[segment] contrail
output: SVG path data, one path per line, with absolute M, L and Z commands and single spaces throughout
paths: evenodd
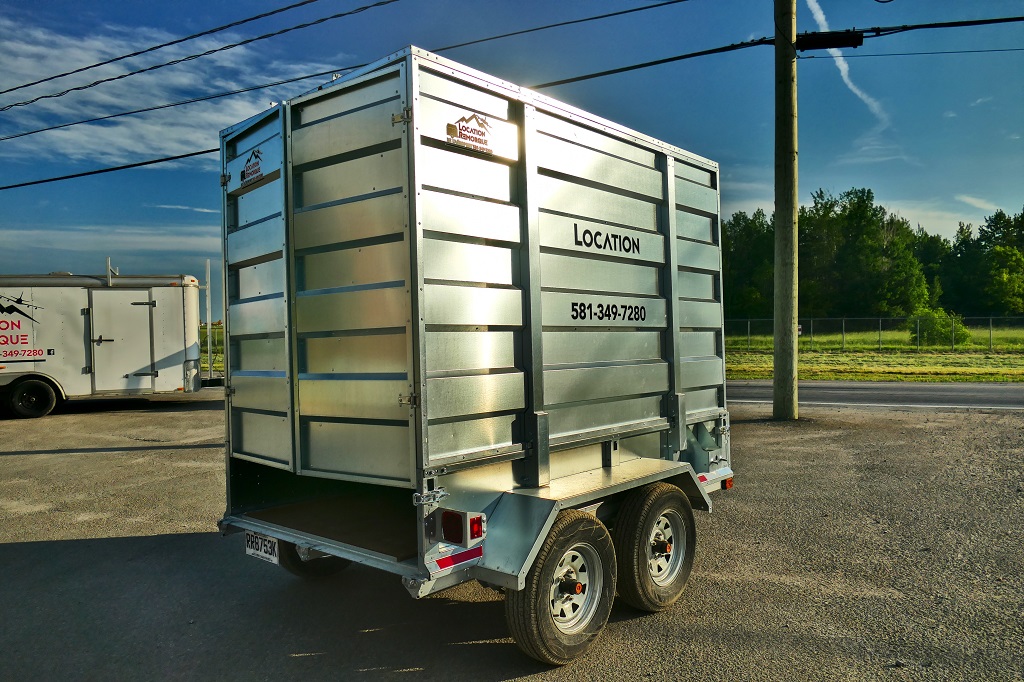
M 850 91 L 864 103 L 878 120 L 879 126 L 876 132 L 886 128 L 891 124 L 887 113 L 879 102 L 856 86 L 852 81 L 849 74 L 849 66 L 839 49 L 829 47 L 828 52 L 833 58 L 836 66 L 840 73 L 842 79 Z M 806 0 L 808 6 L 811 11 L 820 31 L 830 31 L 827 19 L 817 0 Z

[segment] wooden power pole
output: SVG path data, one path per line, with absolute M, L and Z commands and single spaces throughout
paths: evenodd
M 773 417 L 780 420 L 796 420 L 798 416 L 797 362 L 798 252 L 797 234 L 798 218 L 798 161 L 796 27 L 796 0 L 774 0 L 775 22 L 775 244 L 774 263 L 774 352 Z

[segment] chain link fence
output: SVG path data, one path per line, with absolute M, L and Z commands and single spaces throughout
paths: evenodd
M 1024 352 L 1024 317 L 964 317 L 938 313 L 923 316 L 896 318 L 800 318 L 798 343 L 800 351 L 841 352 L 905 352 L 909 351 L 991 353 Z M 725 345 L 727 351 L 773 352 L 773 319 L 733 319 L 725 321 Z

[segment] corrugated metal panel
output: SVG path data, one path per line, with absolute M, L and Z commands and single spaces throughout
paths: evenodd
M 284 371 L 288 364 L 284 337 L 276 338 L 244 339 L 240 340 L 232 339 L 231 360 L 233 370 L 249 370 Z
M 714 332 L 680 332 L 680 346 L 683 357 L 716 356 L 718 351 L 717 341 L 718 331 Z
M 721 385 L 724 381 L 722 359 L 715 357 L 710 358 L 681 358 L 680 367 L 682 374 L 682 388 L 689 388 Z
M 676 188 L 676 201 L 678 205 L 701 211 L 708 214 L 718 214 L 718 194 L 715 189 L 677 178 L 675 182 Z
M 420 145 L 417 151 L 422 163 L 422 175 L 419 179 L 426 186 L 507 202 L 511 201 L 511 171 L 509 166 L 460 153 Z
M 282 370 L 280 377 L 250 376 L 243 376 L 236 372 L 232 379 L 232 385 L 234 392 L 232 399 L 232 406 L 238 408 L 271 411 L 286 413 L 290 406 L 289 385 Z
M 538 165 L 542 168 L 608 186 L 610 190 L 616 192 L 625 191 L 658 199 L 662 199 L 662 174 L 657 170 L 551 137 L 544 136 L 540 141 L 536 152 Z
M 631 161 L 653 169 L 656 165 L 656 156 L 651 150 L 640 147 L 610 136 L 604 133 L 585 128 L 575 123 L 543 113 L 536 114 L 537 128 L 540 132 Z
M 301 334 L 305 333 L 404 327 L 409 321 L 409 302 L 407 289 L 403 286 L 397 287 L 317 295 L 301 296 L 296 299 L 296 330 Z
M 661 417 L 661 396 L 647 397 L 586 404 L 578 406 L 554 407 L 550 409 L 549 424 L 551 437 L 562 436 L 589 431 L 596 429 L 619 426 L 626 428 L 631 424 L 647 422 Z
M 510 373 L 427 379 L 427 399 L 426 409 L 428 418 L 432 420 L 443 419 L 456 416 L 482 414 L 520 410 L 525 406 L 524 375 L 520 372 Z
M 403 127 L 392 125 L 392 116 L 401 113 L 403 106 L 401 101 L 396 98 L 366 109 L 357 110 L 293 130 L 292 135 L 293 155 L 292 159 L 295 167 L 327 159 L 331 157 L 353 152 L 392 140 L 397 140 L 404 135 Z
M 300 337 L 299 342 L 303 350 L 304 366 L 299 370 L 312 374 L 358 374 L 362 373 L 383 374 L 405 374 L 409 372 L 407 355 L 408 339 L 404 333 L 392 333 L 390 334 L 369 334 L 305 338 Z
M 656 359 L 662 356 L 661 332 L 655 331 L 631 332 L 560 332 L 548 331 L 543 333 L 543 355 L 546 367 L 557 365 Z
M 408 225 L 408 209 L 407 198 L 399 191 L 387 195 L 370 197 L 359 200 L 296 212 L 293 218 L 295 245 L 297 251 L 352 241 L 367 239 L 397 233 L 406 233 Z
M 541 254 L 542 287 L 546 288 L 561 289 L 573 289 L 590 292 L 605 292 L 638 295 L 654 295 L 658 293 L 658 269 L 642 265 L 618 263 L 601 260 L 551 254 Z
M 544 398 L 546 407 L 562 403 L 664 392 L 668 387 L 668 363 L 650 363 L 652 364 L 546 370 L 544 374 Z
M 514 289 L 503 289 L 429 284 L 424 287 L 425 319 L 426 324 L 449 325 L 485 325 L 518 326 L 522 325 L 522 293 Z
M 449 421 L 438 423 L 433 423 L 428 426 L 428 456 L 432 462 L 459 455 L 466 455 L 490 449 L 509 447 L 514 443 L 513 426 L 516 419 L 516 415 L 501 415 L 492 417 L 462 421 Z
M 653 232 L 657 231 L 657 208 L 656 204 L 608 192 L 542 175 L 537 178 L 538 199 L 540 208 L 590 219 L 643 229 Z
M 721 328 L 723 322 L 721 305 L 717 303 L 693 302 L 687 302 L 680 306 L 680 327 L 687 328 L 710 328 L 717 329 Z
M 425 341 L 427 373 L 462 371 L 471 371 L 496 368 L 512 368 L 515 364 L 514 332 L 471 332 L 428 332 Z
M 232 426 L 232 451 L 264 458 L 281 463 L 290 463 L 292 455 L 292 436 L 289 418 L 283 414 L 278 415 L 245 411 L 233 408 L 231 412 Z
M 309 291 L 383 283 L 404 283 L 408 280 L 409 264 L 408 244 L 402 241 L 314 253 L 302 257 L 301 280 L 298 285 L 299 291 Z
M 355 476 L 376 477 L 406 481 L 410 481 L 411 469 L 408 456 L 409 426 L 391 426 L 324 421 L 311 418 L 303 421 L 302 430 L 304 469 Z
M 714 245 L 680 239 L 677 242 L 679 265 L 683 267 L 715 272 L 720 271 L 721 254 Z
M 280 332 L 284 330 L 286 314 L 285 302 L 283 297 L 277 297 L 234 304 L 229 306 L 228 313 L 232 335 L 239 336 Z
M 683 270 L 679 270 L 678 275 L 678 293 L 681 298 L 694 299 L 713 301 L 717 299 L 716 290 L 717 275 Z
M 402 68 L 387 74 L 382 78 L 352 87 L 325 90 L 321 96 L 304 102 L 299 106 L 292 108 L 293 126 L 307 126 L 312 123 L 351 112 L 357 112 L 361 109 L 389 100 L 402 99 Z M 343 127 L 340 131 L 340 136 L 358 139 Z
M 426 190 L 421 195 L 421 208 L 424 230 L 449 233 L 455 235 L 515 243 L 520 242 L 520 216 L 518 207 Z
M 452 102 L 487 115 L 506 120 L 510 119 L 509 108 L 509 101 L 461 83 L 456 82 L 423 68 L 419 71 L 420 87 L 420 94 Z
M 408 394 L 408 380 L 385 380 L 304 379 L 299 377 L 299 400 L 302 415 L 309 416 L 385 420 L 408 420 L 409 408 L 399 405 L 399 396 Z
M 675 214 L 678 232 L 679 237 L 710 243 L 716 243 L 715 232 L 715 219 L 708 216 L 704 216 L 689 212 L 676 210 Z
M 402 187 L 406 164 L 405 154 L 400 148 L 386 152 L 377 153 L 336 164 L 304 170 L 297 169 L 293 178 L 296 209 L 304 208 Z
M 425 279 L 511 285 L 513 281 L 513 252 L 507 248 L 429 239 L 423 239 L 423 271 Z

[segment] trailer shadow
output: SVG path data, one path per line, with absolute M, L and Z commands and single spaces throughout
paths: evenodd
M 0 597 L 7 625 L 0 634 L 0 679 L 64 679 L 85 675 L 93 679 L 383 679 L 392 678 L 501 680 L 549 670 L 522 655 L 506 633 L 501 596 L 472 582 L 425 600 L 412 600 L 395 576 L 356 565 L 330 579 L 303 581 L 276 567 L 245 557 L 241 536 L 222 537 L 213 533 L 0 544 Z

